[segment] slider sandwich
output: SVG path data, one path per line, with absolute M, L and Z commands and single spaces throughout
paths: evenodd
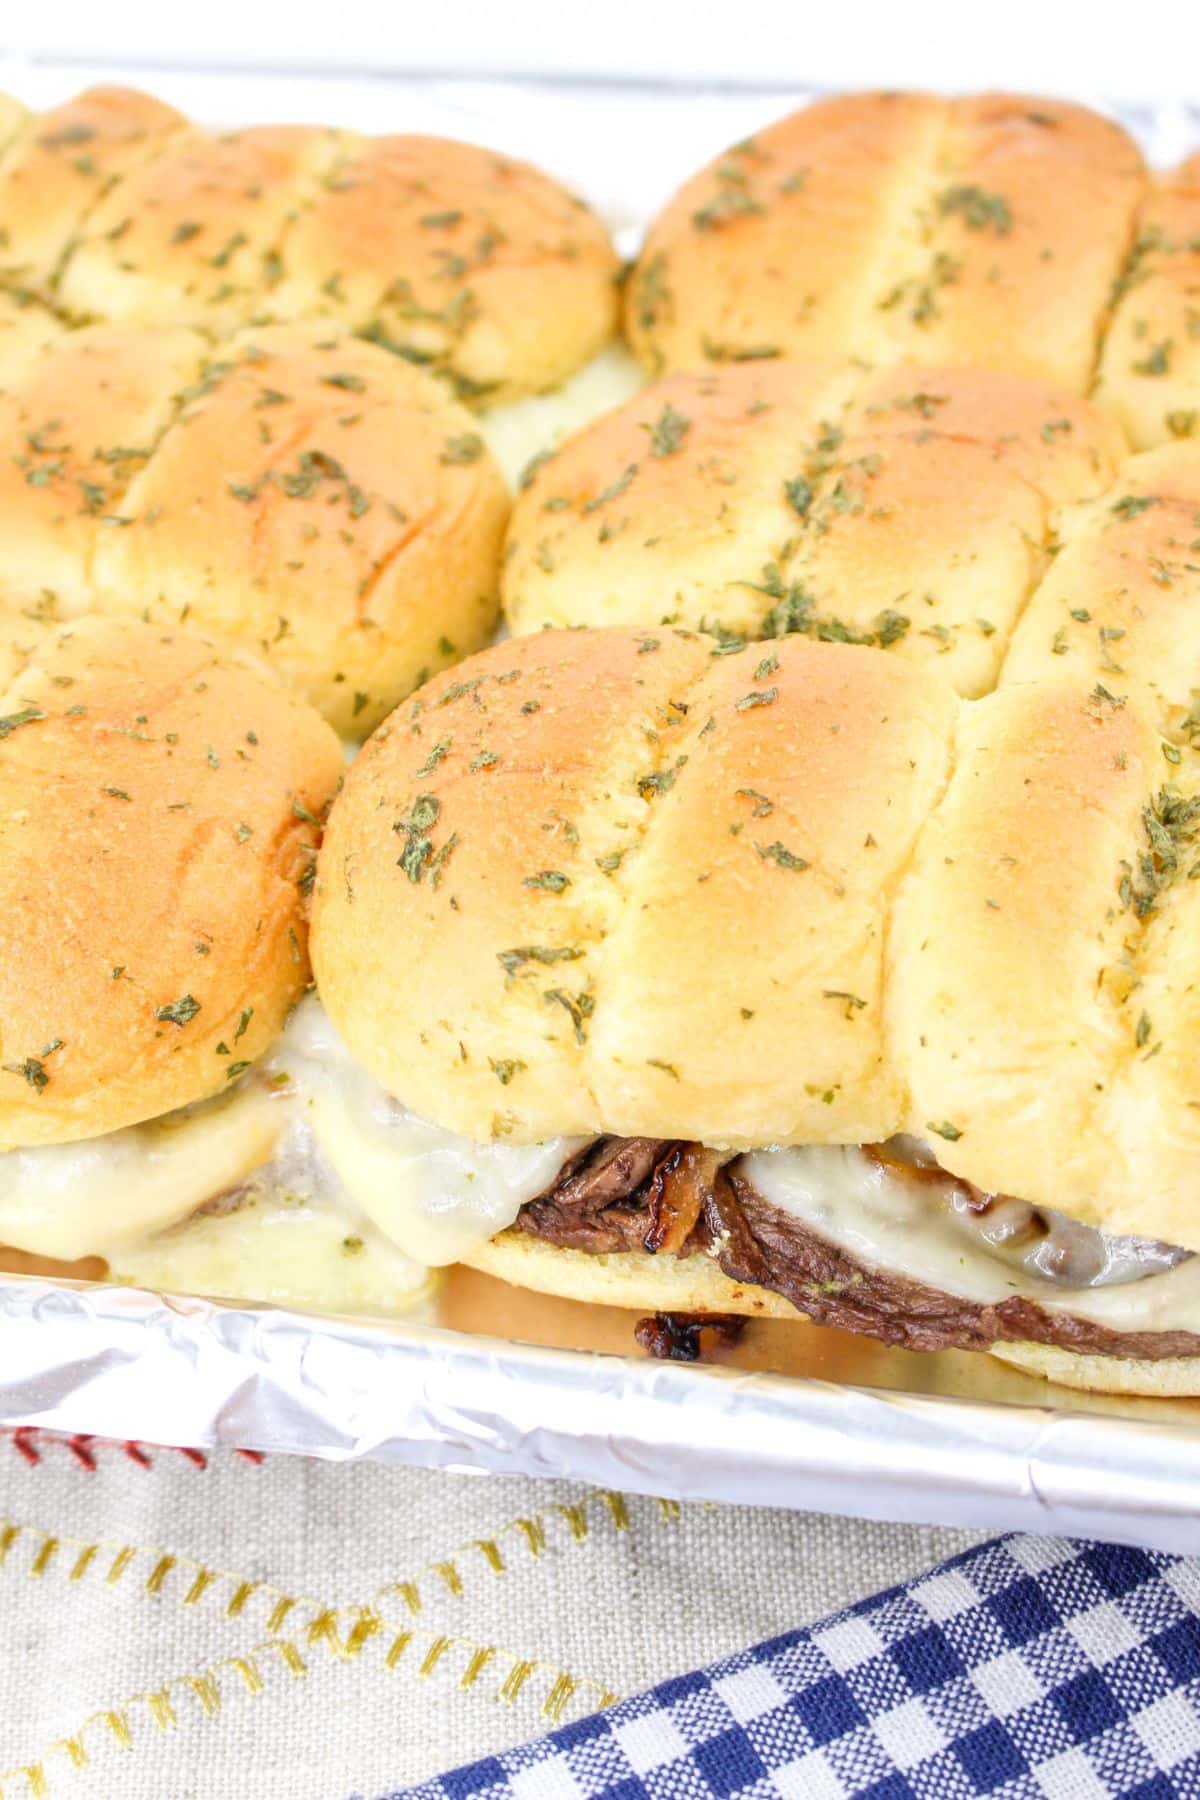
M 427 1283 L 426 1244 L 393 1223 L 404 1216 L 396 1147 L 410 1159 L 418 1188 L 457 1183 L 462 1198 L 506 1182 L 519 1201 L 540 1192 L 558 1167 L 553 1148 L 482 1149 L 447 1159 L 442 1134 L 418 1121 L 388 1129 L 390 1178 L 364 1208 L 334 1172 L 321 1146 L 328 1139 L 340 1159 L 344 1108 L 378 1106 L 372 1084 L 347 1059 L 310 995 L 306 916 L 321 821 L 344 764 L 331 728 L 264 670 L 192 634 L 135 621 L 85 618 L 47 637 L 23 668 L 0 670 L 0 1244 L 68 1272 L 160 1288 L 385 1313 L 409 1306 Z
M 790 639 L 733 650 L 706 637 L 667 630 L 551 632 L 496 646 L 427 685 L 378 730 L 347 775 L 320 852 L 311 935 L 329 1080 L 313 1128 L 344 1197 L 423 1263 L 465 1262 L 528 1288 L 634 1308 L 812 1318 L 914 1349 L 986 1349 L 1078 1386 L 1150 1393 L 1200 1394 L 1200 1259 L 1193 1190 L 1200 1143 L 1199 887 L 1200 788 L 1185 739 L 1165 731 L 1147 694 L 1060 672 L 965 702 L 931 672 L 874 649 Z
M 50 112 L 35 115 L 0 95 L 0 273 L 4 285 L 53 303 L 71 323 L 194 327 L 216 342 L 242 329 L 282 321 L 320 321 L 318 334 L 355 334 L 436 377 L 447 392 L 481 413 L 480 426 L 511 475 L 551 438 L 633 391 L 640 379 L 635 361 L 612 342 L 618 325 L 618 260 L 606 228 L 585 204 L 538 168 L 484 147 L 415 133 L 376 137 L 320 126 L 272 125 L 213 133 L 136 89 L 89 89 Z
M 204 639 L 131 621 L 84 619 L 45 639 L 36 657 L 0 684 L 0 1243 L 61 1264 L 101 1256 L 114 1274 L 138 1272 L 140 1254 L 182 1220 L 228 1204 L 275 1154 L 282 1112 L 261 1064 L 308 979 L 305 912 L 319 822 L 343 766 L 338 739 L 318 715 L 265 674 L 218 651 Z M 283 1262 L 295 1261 L 286 1227 L 259 1241 Z

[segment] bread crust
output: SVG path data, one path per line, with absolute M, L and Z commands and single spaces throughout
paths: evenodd
M 1200 1150 L 1200 1083 L 1195 882 L 1188 880 L 1200 818 L 1195 777 L 1133 697 L 1045 680 L 1008 686 L 964 713 L 959 727 L 953 779 L 923 832 L 891 916 L 889 939 L 889 1057 L 905 1071 L 911 1094 L 909 1129 L 929 1137 L 942 1164 L 984 1190 L 1048 1204 L 1107 1231 L 1200 1248 L 1194 1177 Z
M 512 1229 L 482 1245 L 465 1260 L 468 1266 L 516 1286 L 587 1304 L 609 1305 L 639 1312 L 711 1313 L 758 1318 L 801 1320 L 805 1316 L 774 1291 L 731 1280 L 705 1255 L 680 1259 L 637 1253 L 594 1255 L 551 1245 Z M 1135 1359 L 1083 1354 L 1048 1345 L 1000 1341 L 983 1353 L 1056 1384 L 1091 1392 L 1181 1398 L 1200 1397 L 1200 1358 Z
M 52 281 L 85 218 L 111 184 L 157 154 L 173 135 L 186 129 L 186 121 L 174 108 L 139 90 L 115 86 L 95 86 L 47 112 L 25 115 L 0 159 L 0 272 L 6 281 L 49 295 Z
M 1138 148 L 1121 128 L 1081 107 L 1002 93 L 947 99 L 914 93 L 864 94 L 821 100 L 734 147 L 687 182 L 651 227 L 628 290 L 626 329 L 636 351 L 654 373 L 744 357 L 853 356 L 872 362 L 903 360 L 976 363 L 1036 375 L 1082 392 L 1088 381 L 1112 283 L 1120 271 L 1146 178 Z
M 216 350 L 202 334 L 184 327 L 95 326 L 62 336 L 26 363 L 0 397 L 0 605 L 15 614 L 61 620 L 90 609 L 197 627 L 266 658 L 346 736 L 362 736 L 429 672 L 480 646 L 492 634 L 498 613 L 498 564 L 509 499 L 503 478 L 468 415 L 428 374 L 333 328 L 310 323 L 239 332 Z
M 597 1134 L 693 1138 L 716 1144 L 873 1140 L 895 1129 L 902 1096 L 882 1056 L 881 984 L 887 899 L 946 776 L 955 696 L 933 677 L 877 652 L 792 639 L 723 657 L 708 638 L 612 631 L 545 633 L 498 645 L 430 684 L 373 737 L 347 776 L 322 853 L 314 911 L 314 961 L 326 1005 L 352 1051 L 388 1089 L 421 1113 L 477 1138 Z
M 343 322 L 449 375 L 462 397 L 490 404 L 555 387 L 598 352 L 613 335 L 617 321 L 616 279 L 619 265 L 607 232 L 587 206 L 529 164 L 476 146 L 436 137 L 409 135 L 371 139 L 342 161 L 288 233 L 282 278 L 271 293 L 270 308 L 279 317 L 324 316 Z
M 1119 427 L 1067 390 L 985 369 L 904 366 L 868 375 L 846 363 L 740 365 L 668 377 L 580 433 L 535 471 L 514 505 L 504 557 L 503 593 L 506 616 L 516 633 L 563 625 L 678 625 L 761 638 L 800 629 L 813 636 L 881 644 L 907 660 L 930 663 L 962 693 L 973 697 L 992 688 L 1014 624 L 1047 566 L 1053 508 L 1096 495 L 1113 479 L 1125 448 Z
M 1118 285 L 1115 304 L 1103 344 L 1095 392 L 1097 400 L 1118 418 L 1136 449 L 1147 449 L 1165 442 L 1200 437 L 1200 334 L 1196 325 L 1200 287 L 1200 153 L 1154 183 L 1140 215 L 1137 233 Z
M 340 745 L 328 725 L 266 672 L 225 654 L 200 637 L 132 621 L 85 619 L 52 635 L 0 699 L 0 1148 L 72 1141 L 117 1129 L 224 1090 L 231 1072 L 264 1052 L 308 980 L 304 896 L 320 818 L 341 773 Z

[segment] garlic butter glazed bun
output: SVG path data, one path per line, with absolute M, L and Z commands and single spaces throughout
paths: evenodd
M 423 1122 L 457 1158 L 547 1157 L 485 1206 L 467 1202 L 427 1170 L 423 1206 L 407 1175 L 411 1219 L 434 1217 L 459 1258 L 529 1287 L 627 1306 L 806 1315 L 917 1349 L 1011 1345 L 1059 1378 L 1130 1391 L 1200 1392 L 1200 1231 L 1192 1194 L 1197 1151 L 1196 885 L 1187 879 L 1200 852 L 1200 794 L 1180 732 L 1165 737 L 1148 694 L 1060 676 L 964 702 L 932 672 L 870 648 L 789 640 L 741 648 L 672 629 L 551 632 L 497 646 L 426 686 L 376 733 L 346 777 L 320 855 L 313 916 L 313 967 L 341 1048 L 376 1095 L 374 1117 Z M 398 1180 L 408 1153 L 381 1129 L 330 1155 L 349 1184 Z
M 554 625 L 675 625 L 755 638 L 797 634 L 883 646 L 908 660 L 930 662 L 965 695 L 981 694 L 993 687 L 1013 626 L 1050 561 L 1055 508 L 1099 494 L 1113 479 L 1125 447 L 1119 428 L 1080 398 L 1047 384 L 982 369 L 901 366 L 867 376 L 847 363 L 749 364 L 667 378 L 587 428 L 531 471 L 513 509 L 504 559 L 503 596 L 508 621 L 517 633 Z
M 59 337 L 23 363 L 0 390 L 0 611 L 57 621 L 91 609 L 195 627 L 266 658 L 345 735 L 362 735 L 425 675 L 487 641 L 498 615 L 498 560 L 508 501 L 505 485 L 470 416 L 426 373 L 330 326 L 308 324 L 244 331 L 216 346 L 190 327 L 93 326 Z
M 1200 157 L 1199 153 L 1154 183 L 1139 217 L 1138 231 L 1115 288 L 1113 314 L 1104 343 L 1095 393 L 1098 401 L 1116 415 L 1139 450 L 1177 439 L 1200 438 Z
M 616 328 L 618 259 L 604 227 L 587 206 L 548 175 L 499 151 L 421 134 L 374 137 L 312 126 L 263 126 L 216 133 L 192 125 L 172 108 L 134 89 L 91 88 L 53 111 L 31 115 L 16 101 L 0 95 L 0 271 L 6 283 L 54 293 L 74 320 L 196 325 L 220 333 L 270 319 L 326 317 L 444 375 L 464 397 L 489 405 L 558 387 L 608 344 Z
M 1121 273 L 1147 179 L 1138 149 L 1123 129 L 1090 111 L 1060 102 L 1001 94 L 947 99 L 919 93 L 864 93 L 821 100 L 734 146 L 686 184 L 652 225 L 627 290 L 626 328 L 635 351 L 654 374 L 733 360 L 850 355 L 870 363 L 906 360 L 979 364 L 1037 376 L 1082 391 L 1089 382 L 1113 284 Z
M 329 727 L 267 675 L 230 659 L 204 639 L 143 624 L 91 618 L 51 635 L 0 696 L 0 1140 L 5 1150 L 94 1138 L 218 1093 L 270 1044 L 307 980 L 303 877 L 315 854 L 315 827 L 340 774 L 340 749 Z

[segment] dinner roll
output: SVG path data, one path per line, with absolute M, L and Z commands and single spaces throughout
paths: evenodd
M 110 190 L 90 214 L 59 283 L 59 301 L 74 314 L 127 322 L 203 324 L 218 331 L 230 330 L 266 310 L 271 290 L 282 274 L 280 244 L 299 207 L 314 195 L 348 142 L 347 135 L 322 128 L 266 126 L 219 134 L 190 130 L 175 136 L 155 159 L 136 168 Z
M 65 328 L 55 314 L 26 289 L 0 289 L 0 390 L 4 389 L 33 358 L 37 351 L 52 339 L 63 335 Z
M 308 978 L 303 913 L 319 821 L 343 766 L 337 738 L 312 710 L 265 673 L 230 657 L 202 638 L 142 623 L 88 618 L 56 632 L 0 696 L 0 1147 L 64 1142 L 108 1132 L 217 1093 L 268 1046 Z
M 271 311 L 282 317 L 327 316 L 363 332 L 400 355 L 449 375 L 463 398 L 491 403 L 557 386 L 605 345 L 615 329 L 617 260 L 606 230 L 586 206 L 537 169 L 492 151 L 436 137 L 394 136 L 369 141 L 339 164 L 295 220 L 282 246 L 280 278 L 271 295 Z
M 1120 419 L 1135 447 L 1148 448 L 1168 440 L 1200 436 L 1200 157 L 1198 153 L 1153 187 L 1141 216 L 1139 230 L 1117 285 L 1114 311 L 1103 347 L 1095 397 Z
M 31 360 L 0 395 L 0 610 L 60 619 L 91 609 L 193 625 L 263 654 L 345 734 L 363 734 L 426 674 L 487 641 L 498 614 L 498 558 L 508 503 L 505 487 L 469 417 L 426 373 L 326 325 L 294 325 L 240 333 L 217 349 L 190 329 L 99 326 L 68 334 Z
M 984 369 L 898 366 L 866 377 L 849 363 L 818 362 L 741 365 L 668 377 L 584 431 L 531 473 L 511 518 L 502 582 L 506 616 L 518 634 L 550 625 L 678 625 L 758 638 L 797 631 L 834 640 L 879 644 L 912 661 L 937 660 L 940 673 L 968 696 L 988 691 L 1026 597 L 1044 570 L 1051 507 L 1104 489 L 1125 450 L 1118 426 L 1070 392 Z
M 354 1056 L 407 1106 L 458 1132 L 521 1141 L 597 1132 L 695 1139 L 718 1145 L 876 1140 L 897 1128 L 904 1089 L 883 1058 L 882 972 L 889 896 L 946 777 L 956 702 L 951 690 L 928 674 L 875 652 L 793 639 L 724 656 L 711 640 L 670 631 L 548 633 L 496 646 L 427 686 L 378 731 L 350 770 L 322 849 L 314 911 L 314 965 L 325 1004 Z
M 626 326 L 635 350 L 656 373 L 726 361 L 812 356 L 982 364 L 1033 375 L 1082 391 L 1090 378 L 1109 290 L 1121 266 L 1145 178 L 1135 143 L 1118 126 L 1078 106 L 1003 94 L 947 99 L 922 94 L 866 93 L 821 100 L 735 146 L 685 184 L 652 226 L 628 288 Z
M 892 911 L 888 935 L 888 1056 L 904 1073 L 911 1095 L 908 1129 L 930 1138 L 943 1165 L 984 1189 L 1054 1206 L 1091 1225 L 1200 1249 L 1194 1175 L 1200 1150 L 1200 995 L 1195 870 L 1200 858 L 1200 782 L 1190 762 L 1163 741 L 1140 705 L 1097 684 L 1044 680 L 1005 688 L 962 714 L 949 790 L 923 831 Z
M 180 327 L 149 335 L 101 326 L 57 336 L 15 370 L 0 393 L 0 608 L 55 619 L 72 617 L 94 605 L 93 563 L 101 537 L 123 528 L 125 499 L 129 484 L 173 419 L 177 394 L 198 378 L 209 352 L 201 336 Z
M 104 86 L 90 88 L 62 105 L 45 113 L 26 115 L 0 158 L 0 278 L 44 292 L 50 287 L 64 257 L 91 210 L 115 182 L 153 156 L 187 123 L 175 109 L 135 89 Z M 5 115 L 0 109 L 0 132 Z
M 1034 681 L 1070 673 L 1083 684 L 1098 682 L 1119 697 L 1139 691 L 1161 731 L 1188 745 L 1200 741 L 1200 440 L 1163 447 L 1126 460 L 1104 494 L 1065 510 L 1056 520 L 1059 548 L 1017 627 L 1001 673 L 1005 683 Z

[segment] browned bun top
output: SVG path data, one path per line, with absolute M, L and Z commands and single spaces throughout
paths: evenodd
M 9 1147 L 68 1141 L 111 1131 L 225 1090 L 230 1076 L 265 1050 L 308 979 L 304 909 L 319 820 L 340 776 L 341 754 L 333 731 L 266 673 L 231 658 L 201 638 L 136 622 L 92 619 L 59 630 L 0 694 L 0 1146 Z
M 1200 441 L 1175 443 L 1125 460 L 1104 492 L 1065 510 L 1056 518 L 1056 552 L 1043 581 L 1033 594 L 1009 645 L 1001 675 L 1006 684 L 1070 675 L 1083 683 L 1100 683 L 1116 696 L 1137 695 L 1161 731 L 1185 744 L 1200 743 L 1200 711 L 1197 706 L 1197 672 L 1200 668 Z
M 1140 154 L 1126 132 L 1092 112 L 1059 102 L 1000 94 L 948 99 L 913 93 L 866 93 L 822 100 L 735 146 L 690 180 L 653 224 L 628 289 L 627 330 L 636 351 L 654 372 L 746 358 L 853 356 L 869 361 L 972 362 L 1028 373 L 1080 390 L 1089 379 L 1110 288 L 1121 266 L 1145 178 Z
M 352 132 L 305 126 L 263 126 L 219 133 L 204 131 L 148 95 L 124 88 L 93 88 L 53 111 L 35 115 L 0 95 L 0 282 L 52 295 L 75 320 L 198 325 L 221 334 L 271 319 L 324 317 L 448 378 L 463 399 L 490 404 L 559 387 L 611 339 L 617 327 L 619 264 L 607 231 L 588 207 L 542 171 L 486 148 L 413 134 L 368 139 Z
M 369 141 L 342 161 L 297 219 L 283 248 L 283 275 L 271 297 L 271 309 L 284 316 L 327 315 L 364 331 L 400 353 L 450 374 L 464 397 L 493 401 L 555 387 L 606 343 L 615 329 L 617 260 L 606 230 L 585 204 L 528 164 L 473 145 L 413 134 Z
M 1114 292 L 1115 303 L 1100 362 L 1096 398 L 1119 418 L 1135 448 L 1148 448 L 1163 442 L 1200 436 L 1200 157 L 1198 153 L 1155 183 L 1141 212 L 1137 233 Z
M 1027 596 L 1045 568 L 1053 507 L 1099 493 L 1113 477 L 1124 448 L 1119 428 L 1080 398 L 1058 387 L 985 369 L 897 366 L 868 375 L 848 363 L 813 362 L 744 365 L 669 376 L 583 431 L 532 472 L 512 511 L 502 588 L 507 618 L 517 633 L 553 625 L 664 624 L 759 637 L 796 633 L 885 646 L 911 661 L 936 660 L 941 674 L 969 696 L 989 691 Z
M 1200 1148 L 1200 888 L 1192 877 L 1200 854 L 1200 793 L 1194 749 L 1177 739 L 1163 739 L 1138 699 L 1100 684 L 1046 680 L 1010 685 L 963 713 L 950 788 L 923 831 L 894 909 L 888 943 L 891 1052 L 910 1082 L 912 1130 L 932 1123 L 939 1161 L 984 1189 L 1046 1203 L 1106 1229 L 1200 1248 L 1194 1179 Z
M 141 164 L 110 190 L 91 213 L 67 264 L 57 293 L 61 304 L 77 315 L 147 323 L 188 322 L 228 330 L 265 310 L 270 289 L 282 276 L 280 245 L 298 207 L 313 195 L 351 140 L 344 134 L 325 128 L 275 125 L 216 134 L 190 129 L 176 135 L 154 160 Z
M 389 1090 L 418 1111 L 479 1139 L 605 1132 L 736 1142 L 871 1140 L 894 1129 L 901 1095 L 882 1054 L 882 971 L 887 898 L 945 777 L 956 701 L 934 677 L 876 652 L 791 640 L 724 657 L 712 640 L 674 632 L 548 632 L 497 646 L 428 685 L 376 733 L 349 772 L 322 851 L 314 913 L 313 960 L 324 1001 L 352 1051 Z
M 112 183 L 154 155 L 186 122 L 175 109 L 138 90 L 100 85 L 45 113 L 25 115 L 0 158 L 0 271 L 6 281 L 46 291 L 86 217 Z
M 508 502 L 505 484 L 467 413 L 426 373 L 328 325 L 311 323 L 247 330 L 214 349 L 200 333 L 181 327 L 98 326 L 66 334 L 16 371 L 0 395 L 0 609 L 55 619 L 94 609 L 193 625 L 263 654 L 345 734 L 364 733 L 427 673 L 486 641 L 498 614 L 498 561 Z
M 8 290 L 0 289 L 0 389 L 4 389 L 47 342 L 63 335 L 65 329 L 54 313 L 30 292 L 24 289 Z

